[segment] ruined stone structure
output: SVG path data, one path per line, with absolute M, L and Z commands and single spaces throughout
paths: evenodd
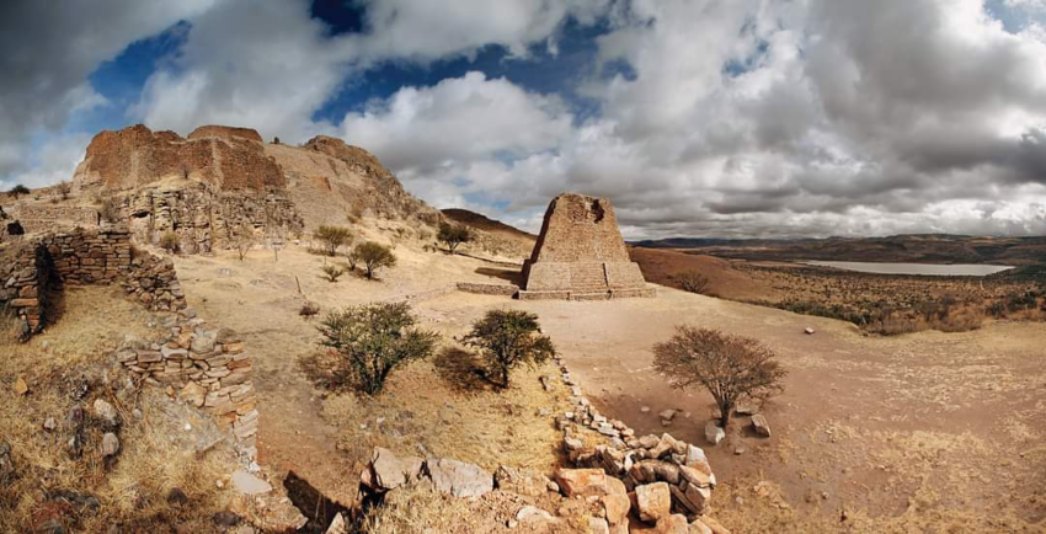
M 188 308 L 171 261 L 132 247 L 130 232 L 125 228 L 109 228 L 45 234 L 7 245 L 0 253 L 0 309 L 14 314 L 22 324 L 23 338 L 37 334 L 54 319 L 48 298 L 70 285 L 116 285 L 151 311 L 171 312 L 163 324 L 170 329 L 170 336 L 161 343 L 145 343 L 122 347 L 115 355 L 122 365 L 148 384 L 176 386 L 182 399 L 212 413 L 225 428 L 231 431 L 242 453 L 249 458 L 254 458 L 258 414 L 250 375 L 251 363 L 241 339 L 229 330 L 210 328 Z
M 126 228 L 112 228 L 103 230 L 94 229 L 90 230 L 78 229 L 68 233 L 54 233 L 38 236 L 25 242 L 17 243 L 4 250 L 0 262 L 0 307 L 6 307 L 22 320 L 24 336 L 29 337 L 46 326 L 50 312 L 47 299 L 50 292 L 68 285 L 120 285 L 129 294 L 152 310 L 172 311 L 184 308 L 186 304 L 171 261 L 133 248 L 130 241 L 130 234 Z
M 617 225 L 612 205 L 608 199 L 565 193 L 552 200 L 545 215 L 543 225 L 531 257 L 524 265 L 524 289 L 518 293 L 520 299 L 603 299 L 634 296 L 652 296 L 652 290 L 646 288 L 645 281 L 637 264 L 631 261 Z

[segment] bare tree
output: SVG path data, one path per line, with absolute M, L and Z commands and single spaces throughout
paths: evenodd
M 674 387 L 682 389 L 696 384 L 704 387 L 711 393 L 720 411 L 719 427 L 725 428 L 738 401 L 745 398 L 765 399 L 783 390 L 781 382 L 786 373 L 776 360 L 775 353 L 754 339 L 726 334 L 717 330 L 679 326 L 674 336 L 667 341 L 654 346 L 654 364 L 659 373 L 666 376 Z

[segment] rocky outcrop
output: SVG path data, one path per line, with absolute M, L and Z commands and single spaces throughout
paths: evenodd
M 101 188 L 112 190 L 129 189 L 166 180 L 192 180 L 209 184 L 219 190 L 246 190 L 263 191 L 269 188 L 282 188 L 286 183 L 280 167 L 266 155 L 257 132 L 239 128 L 208 126 L 197 129 L 188 140 L 171 131 L 153 132 L 142 124 L 117 131 L 104 131 L 96 135 L 87 148 L 85 159 L 77 168 L 73 178 L 74 184 L 82 190 Z

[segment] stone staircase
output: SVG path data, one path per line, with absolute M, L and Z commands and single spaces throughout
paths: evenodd
M 570 270 L 571 280 L 570 287 L 573 292 L 583 293 L 588 292 L 599 292 L 608 290 L 608 284 L 605 271 L 602 262 L 580 262 L 571 265 Z

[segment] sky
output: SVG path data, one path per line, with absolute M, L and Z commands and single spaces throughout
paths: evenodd
M 5 0 L 0 9 L 0 187 L 46 185 L 69 179 L 95 132 L 141 123 L 186 134 L 199 125 L 215 123 L 255 128 L 265 137 L 299 144 L 318 134 L 334 135 L 376 154 L 416 196 L 439 208 L 465 207 L 534 231 L 551 197 L 568 190 L 611 198 L 626 238 L 860 236 L 924 233 L 1046 235 L 1046 0 L 392 0 L 156 0 L 39 1 Z

